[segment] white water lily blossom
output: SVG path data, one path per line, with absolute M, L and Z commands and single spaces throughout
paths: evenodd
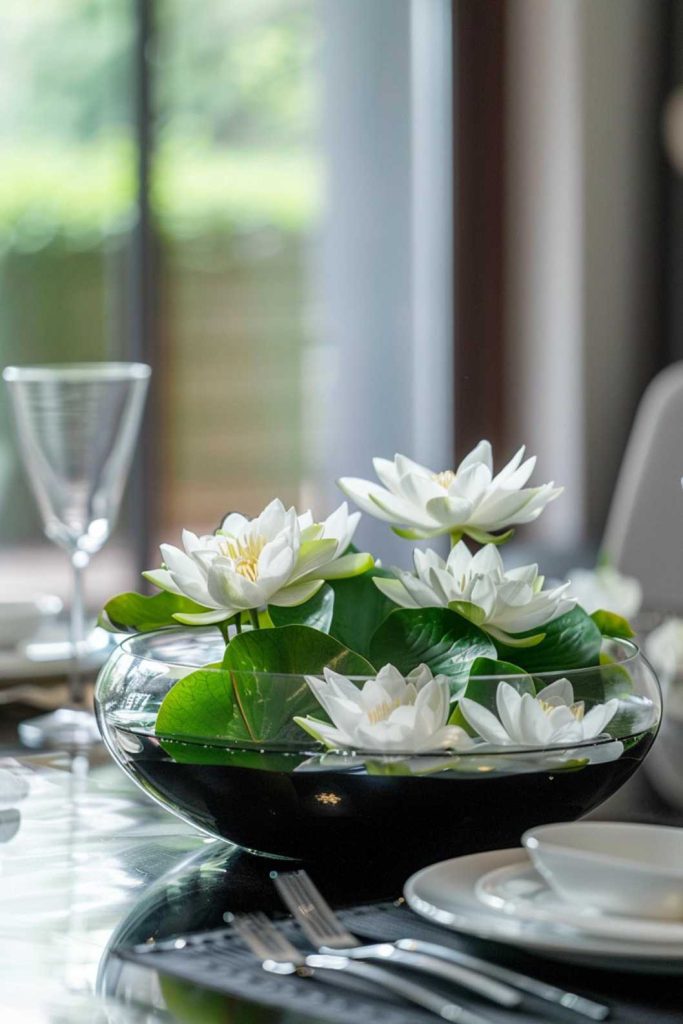
M 385 665 L 375 678 L 367 679 L 361 688 L 349 679 L 328 668 L 324 669 L 324 680 L 313 676 L 306 676 L 308 685 L 332 721 L 332 725 L 314 718 L 295 717 L 294 721 L 312 736 L 330 748 L 399 753 L 416 753 L 448 749 L 467 749 L 474 743 L 461 727 L 447 725 L 449 714 L 449 683 L 447 677 L 440 675 L 434 677 L 427 666 L 421 665 L 404 678 L 393 665 Z
M 539 575 L 537 564 L 506 570 L 498 550 L 494 544 L 485 545 L 473 556 L 464 541 L 460 541 L 451 550 L 446 561 L 433 551 L 414 550 L 414 573 L 394 569 L 396 579 L 375 577 L 374 584 L 391 600 L 405 608 L 436 607 L 449 607 L 504 642 L 514 642 L 512 635 L 539 628 L 573 608 L 576 600 L 567 596 L 569 582 L 548 591 L 543 590 L 544 577 Z
M 290 606 L 301 604 L 313 596 L 327 579 L 343 578 L 363 573 L 375 563 L 369 554 L 343 554 L 352 539 L 360 514 L 349 514 L 345 502 L 323 523 L 315 523 L 310 512 L 299 516 L 293 507 L 288 509 L 276 498 L 253 520 L 235 512 L 229 514 L 214 535 L 197 536 L 186 529 L 182 533 L 183 550 L 167 544 L 160 545 L 165 568 L 144 573 L 147 579 L 163 590 L 187 597 L 206 608 L 203 612 L 174 614 L 174 618 L 185 625 L 219 624 L 242 611 L 251 611 L 267 605 Z
M 615 699 L 594 706 L 586 714 L 583 701 L 575 702 L 573 688 L 569 680 L 562 678 L 552 683 L 533 696 L 529 693 L 521 694 L 507 682 L 499 682 L 496 692 L 496 706 L 498 717 L 480 703 L 465 697 L 460 698 L 459 707 L 468 724 L 488 743 L 498 746 L 512 746 L 528 747 L 578 743 L 595 738 L 603 732 L 617 711 L 619 702 Z
M 479 543 L 491 540 L 494 532 L 535 520 L 549 503 L 563 491 L 550 483 L 530 488 L 524 486 L 533 472 L 536 457 L 523 460 L 525 448 L 521 448 L 504 468 L 494 477 L 491 443 L 483 439 L 462 461 L 456 470 L 434 471 L 398 453 L 392 461 L 376 457 L 372 462 L 380 484 L 358 478 L 345 477 L 337 481 L 343 492 L 365 512 L 391 525 L 398 533 L 411 539 L 423 539 L 449 534 L 454 541 L 466 534 Z

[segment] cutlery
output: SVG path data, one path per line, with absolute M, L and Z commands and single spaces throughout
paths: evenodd
M 410 968 L 433 976 L 466 989 L 501 1006 L 512 1008 L 519 1006 L 523 998 L 517 990 L 504 983 L 486 978 L 466 967 L 449 963 L 423 951 L 402 949 L 391 943 L 363 943 L 345 928 L 304 871 L 273 874 L 273 879 L 279 894 L 312 945 L 322 954 L 336 953 L 358 961 L 377 961 Z
M 453 1024 L 492 1024 L 489 1020 L 441 996 L 420 984 L 410 981 L 380 967 L 357 961 L 345 956 L 334 954 L 322 954 L 305 955 L 294 946 L 273 924 L 264 913 L 230 915 L 229 919 L 242 939 L 256 957 L 261 960 L 264 970 L 277 975 L 296 974 L 302 977 L 315 976 L 316 972 L 342 971 L 371 983 L 420 1007 Z
M 559 1005 L 591 1020 L 603 1022 L 610 1014 L 609 1007 L 572 992 L 567 991 L 516 971 L 453 948 L 435 943 L 405 937 L 395 941 L 382 943 L 381 948 L 388 947 L 404 953 L 423 955 L 467 970 L 469 975 L 532 995 L 547 1002 Z M 326 901 L 306 872 L 300 871 L 275 875 L 274 881 L 280 895 L 315 947 L 342 953 L 347 956 L 361 956 L 364 950 L 376 950 L 381 947 L 364 945 L 358 937 L 351 934 Z M 324 926 L 325 930 L 325 943 L 316 941 Z M 390 960 L 392 953 L 386 953 L 382 959 Z

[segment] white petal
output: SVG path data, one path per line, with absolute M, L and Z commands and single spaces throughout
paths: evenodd
M 609 723 L 616 713 L 620 702 L 616 699 L 611 699 L 604 704 L 598 705 L 592 708 L 585 716 L 582 723 L 584 738 L 589 739 L 601 734 Z
M 420 607 L 439 607 L 444 603 L 438 594 L 427 584 L 410 573 L 401 573 L 401 582 L 408 593 Z
M 574 696 L 572 684 L 568 679 L 563 677 L 546 686 L 536 694 L 537 699 L 550 703 L 561 703 L 570 706 L 574 703 Z
M 172 576 L 167 570 L 160 569 L 142 572 L 144 578 L 162 590 L 178 595 L 184 594 L 174 581 Z
M 492 468 L 492 448 L 489 440 L 481 440 L 476 446 L 461 462 L 458 467 L 458 473 L 477 463 L 483 463 L 491 472 Z
M 465 697 L 461 697 L 458 705 L 468 724 L 486 741 L 498 745 L 508 745 L 511 741 L 506 731 L 496 717 L 486 708 L 477 702 Z
M 323 584 L 324 580 L 306 580 L 293 583 L 271 595 L 268 599 L 268 603 L 281 607 L 297 606 L 304 603 L 317 593 Z
M 472 557 L 470 568 L 470 573 L 481 573 L 487 575 L 492 574 L 498 577 L 502 578 L 504 574 L 504 568 L 502 559 L 499 551 L 496 545 L 492 544 L 486 544 Z
M 521 706 L 519 720 L 519 734 L 518 741 L 523 744 L 534 745 L 546 745 L 550 740 L 552 729 L 548 717 L 544 712 L 536 699 L 529 694 L 523 694 L 521 701 Z
M 213 610 L 205 612 L 189 613 L 174 613 L 173 618 L 180 623 L 194 626 L 209 625 L 218 623 L 232 617 L 236 613 L 237 609 L 223 608 L 218 610 Z
M 221 525 L 221 531 L 230 536 L 234 536 L 241 532 L 248 524 L 249 520 L 244 515 L 234 512 L 227 515 L 224 519 Z
M 381 458 L 373 458 L 373 467 L 377 476 L 382 484 L 391 492 L 395 492 L 398 488 L 399 475 L 394 461 Z
M 381 507 L 372 497 L 379 498 L 391 497 L 390 493 L 375 483 L 357 478 L 344 477 L 338 480 L 338 485 L 345 495 L 354 501 L 361 510 L 372 516 L 388 523 L 397 524 L 395 516 L 384 511 Z M 401 525 L 400 519 L 397 525 Z
M 420 464 L 401 454 L 397 453 L 394 458 L 394 462 L 399 479 L 408 474 L 413 474 L 429 478 L 433 478 L 434 471 Z
M 408 473 L 400 478 L 399 483 L 398 494 L 407 501 L 420 509 L 425 507 L 431 499 L 443 496 L 445 490 L 432 478 L 413 473 Z
M 512 740 L 519 741 L 520 733 L 520 720 L 522 701 L 521 694 L 512 686 L 506 682 L 500 682 L 496 691 L 496 705 L 499 717 L 504 728 Z
M 451 550 L 447 560 L 446 567 L 456 580 L 469 572 L 472 560 L 472 554 L 464 541 L 459 541 Z
M 473 506 L 477 505 L 484 495 L 491 482 L 491 473 L 487 466 L 480 463 L 471 465 L 464 470 L 460 470 L 448 489 L 448 495 L 454 498 L 460 497 L 468 500 Z
M 466 499 L 447 495 L 431 499 L 426 506 L 426 511 L 430 518 L 440 525 L 454 530 L 468 522 L 473 510 L 473 504 Z
M 446 563 L 436 552 L 431 549 L 423 550 L 415 548 L 413 555 L 414 564 L 416 572 L 422 579 L 426 579 L 428 570 L 432 568 L 446 569 Z
M 401 580 L 378 577 L 373 577 L 373 582 L 378 589 L 387 597 L 392 601 L 402 607 L 411 608 L 417 608 L 421 606 L 407 590 Z

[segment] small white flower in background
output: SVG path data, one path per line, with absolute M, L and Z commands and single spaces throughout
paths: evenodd
M 589 615 L 598 610 L 610 611 L 628 619 L 637 615 L 642 605 L 642 589 L 638 579 L 622 574 L 615 567 L 604 565 L 592 570 L 575 568 L 566 575 L 571 584 L 570 592 Z
M 499 682 L 496 692 L 496 705 L 498 717 L 478 702 L 462 697 L 458 705 L 469 725 L 487 742 L 499 746 L 545 746 L 559 744 L 572 744 L 595 738 L 602 733 L 617 711 L 619 701 L 615 699 L 596 705 L 585 714 L 583 701 L 574 702 L 573 688 L 569 680 L 564 678 L 555 681 L 534 696 L 528 693 L 521 694 L 507 682 Z
M 567 596 L 568 583 L 547 591 L 542 590 L 544 578 L 538 575 L 538 565 L 531 565 L 505 571 L 499 551 L 493 544 L 486 545 L 473 556 L 464 542 L 460 541 L 452 549 L 446 562 L 433 550 L 414 552 L 414 574 L 396 569 L 396 579 L 374 577 L 375 585 L 394 602 L 404 607 L 449 607 L 503 641 L 510 640 L 510 635 L 538 628 L 573 608 L 576 602 Z
M 683 673 L 683 619 L 675 617 L 669 617 L 651 632 L 647 637 L 644 644 L 645 653 L 662 680 L 666 682 Z
M 311 735 L 331 748 L 384 752 L 416 753 L 443 749 L 470 748 L 474 743 L 461 727 L 448 725 L 450 692 L 448 678 L 441 675 L 434 677 L 427 666 L 421 665 L 404 678 L 393 665 L 385 665 L 375 678 L 367 679 L 361 688 L 346 677 L 325 667 L 324 680 L 311 676 L 306 677 L 308 685 L 332 721 L 332 725 L 313 718 L 295 717 L 295 721 Z
M 253 520 L 235 512 L 227 516 L 216 534 L 199 537 L 185 529 L 182 535 L 184 551 L 167 544 L 160 545 L 165 568 L 144 573 L 147 579 L 163 590 L 187 597 L 207 608 L 206 612 L 174 615 L 178 621 L 190 625 L 212 624 L 223 621 L 242 611 L 257 609 L 265 605 L 291 606 L 301 604 L 314 595 L 326 579 L 342 578 L 359 574 L 372 567 L 374 559 L 368 554 L 343 554 L 350 542 L 360 517 L 359 512 L 349 515 L 346 502 L 322 523 L 314 523 L 310 512 L 298 517 L 295 508 L 286 509 L 276 498 Z
M 376 457 L 372 463 L 382 485 L 358 478 L 344 477 L 338 481 L 342 491 L 367 513 L 390 524 L 410 539 L 422 539 L 448 534 L 457 539 L 464 534 L 479 542 L 489 541 L 491 532 L 534 521 L 549 503 L 563 491 L 550 483 L 533 488 L 524 487 L 535 467 L 535 456 L 523 462 L 524 446 L 497 475 L 493 476 L 491 444 L 483 439 L 462 461 L 456 470 L 434 471 L 397 453 L 392 461 Z

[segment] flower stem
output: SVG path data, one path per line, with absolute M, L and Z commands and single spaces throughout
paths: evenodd
M 249 613 L 253 629 L 259 629 L 260 627 L 258 612 L 256 609 L 250 609 Z
M 229 619 L 218 623 L 217 625 L 223 637 L 225 643 L 227 647 L 229 640 L 229 628 L 231 620 Z
M 460 529 L 452 532 L 449 536 L 451 549 L 462 539 L 463 533 Z

